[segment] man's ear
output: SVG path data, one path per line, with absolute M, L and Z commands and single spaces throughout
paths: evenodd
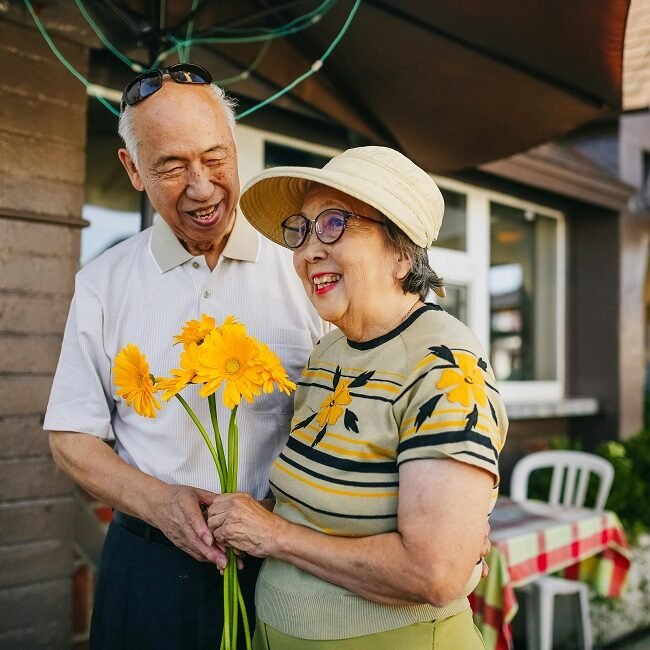
M 130 156 L 126 148 L 120 148 L 118 151 L 118 156 L 127 173 L 134 188 L 138 191 L 142 192 L 145 188 L 137 168 Z

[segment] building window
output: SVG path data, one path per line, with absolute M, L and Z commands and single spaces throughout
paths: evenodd
M 436 246 L 451 250 L 466 251 L 466 233 L 467 195 L 463 193 L 441 188 L 445 204 L 444 219 L 437 239 Z
M 83 265 L 91 261 L 107 249 L 136 233 L 140 230 L 140 208 L 141 194 L 134 190 L 124 169 L 117 156 L 117 149 L 124 145 L 117 134 L 115 120 L 102 105 L 91 99 L 88 105 L 85 196 L 82 217 L 88 221 L 90 225 L 82 230 L 80 263 Z
M 429 251 L 431 266 L 444 279 L 447 296 L 441 299 L 431 293 L 428 298 L 467 325 L 476 335 L 488 354 L 506 402 L 555 400 L 564 397 L 564 358 L 565 232 L 563 215 L 551 209 L 490 190 L 485 190 L 454 179 L 434 177 L 445 198 L 445 214 L 438 238 Z M 278 165 L 304 165 L 320 167 L 339 151 L 323 146 L 239 125 L 238 130 L 239 153 L 244 162 L 242 178 L 246 180 L 266 167 Z
M 462 322 L 467 324 L 468 320 L 467 307 L 467 295 L 468 289 L 465 285 L 449 283 L 445 283 L 446 297 L 437 301 L 444 310 L 455 317 Z
M 555 219 L 541 215 L 531 210 L 490 202 L 490 262 L 489 281 L 490 303 L 490 342 L 492 362 L 497 379 L 521 381 L 552 380 L 557 377 L 556 311 L 557 299 L 557 236 Z

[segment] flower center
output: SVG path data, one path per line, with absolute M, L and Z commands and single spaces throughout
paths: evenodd
M 465 382 L 469 384 L 473 384 L 474 383 L 472 378 L 467 376 L 465 376 L 464 379 Z
M 225 369 L 227 373 L 231 374 L 235 374 L 240 370 L 241 366 L 239 360 L 235 359 L 229 359 L 225 365 Z
M 137 385 L 139 389 L 142 389 L 145 383 L 145 379 L 143 375 L 141 374 L 139 374 L 136 379 Z

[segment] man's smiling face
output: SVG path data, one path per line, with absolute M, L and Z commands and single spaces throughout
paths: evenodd
M 124 149 L 120 153 L 135 189 L 146 191 L 153 206 L 191 253 L 196 255 L 217 249 L 220 253 L 233 224 L 240 191 L 235 144 L 223 110 L 217 99 L 208 87 L 178 84 L 167 79 L 160 90 L 134 107 L 133 124 L 138 146 L 138 168 L 132 167 L 124 159 Z

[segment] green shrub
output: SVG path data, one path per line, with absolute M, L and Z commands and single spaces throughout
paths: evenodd
M 613 485 L 607 503 L 607 509 L 613 510 L 619 517 L 626 531 L 630 542 L 634 543 L 640 534 L 650 531 L 650 431 L 643 431 L 629 439 L 622 441 L 608 441 L 600 445 L 595 452 L 610 461 L 614 467 L 615 473 Z

